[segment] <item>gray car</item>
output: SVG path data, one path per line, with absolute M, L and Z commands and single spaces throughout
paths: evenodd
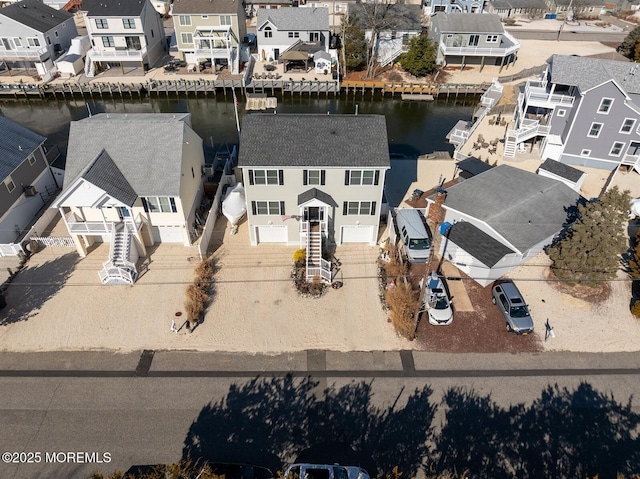
M 531 333 L 534 329 L 534 325 L 527 306 L 521 294 L 513 282 L 504 282 L 495 285 L 492 289 L 492 302 L 496 304 L 504 319 L 507 325 L 507 329 L 516 333 L 524 335 Z
M 371 479 L 367 471 L 357 466 L 342 466 L 338 464 L 326 465 L 300 463 L 289 466 L 284 473 L 284 479 Z

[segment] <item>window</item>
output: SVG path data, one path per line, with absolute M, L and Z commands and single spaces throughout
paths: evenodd
M 595 138 L 599 137 L 599 135 L 602 129 L 603 124 L 601 123 L 595 123 L 595 122 L 591 124 L 591 126 L 589 132 L 587 136 Z
M 115 43 L 114 38 L 113 36 L 103 36 L 102 38 L 103 46 L 106 47 L 115 47 Z
M 231 16 L 232 15 L 220 15 L 220 25 L 225 26 L 230 26 L 232 25 Z
M 325 185 L 325 170 L 303 170 L 303 185 Z
M 56 31 L 54 31 L 54 34 L 57 39 L 59 36 L 58 32 Z
M 51 45 L 52 44 L 51 40 L 49 36 L 46 37 L 46 38 L 48 45 Z
M 9 175 L 4 181 L 4 183 L 9 193 L 10 193 L 15 189 L 15 185 L 11 177 Z
M 191 24 L 191 17 L 188 15 L 179 15 L 179 25 L 182 26 L 190 26 Z
M 374 215 L 376 207 L 376 202 L 366 201 L 351 201 L 349 202 L 345 202 L 343 206 L 343 215 Z
M 557 114 L 558 117 L 565 117 L 566 115 L 566 110 L 564 109 L 558 109 Z
M 143 206 L 145 212 L 154 213 L 176 213 L 177 211 L 174 197 L 147 197 L 142 199 Z
M 192 33 L 181 33 L 181 40 L 183 44 L 193 44 L 193 37 Z
M 609 155 L 619 157 L 625 145 L 625 143 L 619 142 L 614 142 L 610 152 Z
M 14 38 L 13 41 L 17 49 L 22 47 L 22 43 L 20 39 L 21 38 Z M 0 44 L 1 46 L 1 42 Z
M 309 35 L 309 41 L 312 42 L 319 42 L 320 40 L 320 36 L 319 32 L 310 32 Z
M 603 98 L 598 108 L 598 113 L 601 113 L 608 114 L 614 100 L 610 98 Z
M 487 35 L 486 42 L 489 43 L 497 43 L 498 41 L 498 35 Z
M 202 15 L 201 18 L 204 19 L 208 19 L 208 15 Z
M 254 201 L 253 204 L 254 215 L 279 215 L 284 214 L 284 202 L 276 201 Z
M 580 154 L 582 156 L 590 156 L 591 152 L 591 150 L 587 149 L 583 149 Z
M 291 38 L 299 38 L 299 32 L 288 32 L 288 37 Z
M 35 164 L 36 162 L 36 160 L 34 156 L 32 155 L 30 155 L 28 159 L 29 165 L 31 166 Z
M 264 30 L 264 37 L 267 38 L 272 38 L 273 32 L 272 32 L 270 27 L 266 26 Z
M 631 133 L 632 130 L 636 122 L 636 120 L 631 118 L 626 118 L 624 121 L 620 130 L 620 133 L 624 133 L 627 134 Z
M 38 38 L 27 38 L 28 46 L 31 47 L 40 47 L 40 43 Z
M 134 29 L 135 27 L 135 20 L 133 19 L 125 19 L 127 18 L 123 19 L 123 27 L 126 29 Z
M 379 171 L 375 170 L 347 170 L 345 173 L 345 185 L 377 185 L 379 180 Z
M 335 3 L 334 8 L 335 13 L 338 13 L 342 11 L 343 9 L 343 5 L 341 4 L 336 4 Z
M 96 28 L 99 29 L 106 29 L 108 28 L 108 24 L 107 19 L 97 18 L 99 19 L 95 19 Z
M 251 185 L 283 185 L 283 170 L 249 170 L 249 180 Z

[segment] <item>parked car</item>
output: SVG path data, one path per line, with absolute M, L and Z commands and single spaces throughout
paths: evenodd
M 410 263 L 426 263 L 430 255 L 431 236 L 423 221 L 423 218 L 418 209 L 408 208 L 402 208 L 397 210 L 395 219 L 405 254 Z
M 534 328 L 533 320 L 530 315 L 529 309 L 518 289 L 513 282 L 503 282 L 494 285 L 492 289 L 492 302 L 497 305 L 506 323 L 508 330 L 520 334 L 525 335 L 532 332 Z
M 453 317 L 453 313 L 451 301 L 442 279 L 441 279 L 434 270 L 428 278 L 423 298 L 423 305 L 427 312 L 429 323 L 435 325 L 448 325 L 452 323 Z
M 330 465 L 323 465 L 300 463 L 289 466 L 286 470 L 284 476 L 285 479 L 370 479 L 369 474 L 363 469 L 357 466 L 342 466 L 338 464 Z

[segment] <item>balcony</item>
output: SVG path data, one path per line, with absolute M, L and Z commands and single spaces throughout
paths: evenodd
M 0 49 L 0 58 L 4 58 L 14 60 L 20 60 L 20 59 L 32 61 L 39 61 L 43 59 L 41 58 L 49 53 L 47 47 L 40 47 L 38 48 L 26 48 L 16 49 L 12 50 Z
M 531 107 L 554 108 L 557 106 L 571 107 L 575 100 L 573 96 L 552 93 L 548 92 L 546 88 L 531 85 L 531 82 L 528 82 L 525 88 L 524 96 L 526 100 L 527 107 L 531 106 Z
M 90 52 L 90 56 L 91 60 L 99 62 L 102 61 L 108 62 L 115 61 L 113 62 L 122 61 L 137 61 L 142 62 L 147 53 L 147 49 L 146 47 L 139 49 L 141 50 L 122 48 L 117 47 L 109 50 L 98 50 L 94 47 Z
M 491 47 L 487 47 L 467 46 L 463 47 L 455 46 L 448 46 L 441 40 L 439 47 L 445 55 L 483 56 L 500 57 L 505 57 L 517 52 L 520 48 L 520 44 L 518 40 L 507 32 L 503 32 L 500 44 L 503 46 Z

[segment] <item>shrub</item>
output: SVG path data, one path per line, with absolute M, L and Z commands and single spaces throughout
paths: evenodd
M 303 263 L 306 259 L 306 250 L 304 249 L 299 249 L 294 252 L 294 253 L 292 258 L 294 263 Z
M 386 274 L 386 278 L 388 281 L 393 280 L 397 282 L 399 278 L 403 278 L 406 276 L 408 268 L 408 263 L 401 263 L 398 258 L 398 251 L 396 245 L 389 245 L 387 249 L 388 253 L 389 261 L 388 263 L 384 263 L 384 267 Z
M 631 308 L 631 312 L 636 318 L 640 318 L 640 300 L 635 300 Z
M 418 291 L 414 291 L 410 283 L 398 282 L 395 288 L 385 291 L 385 300 L 390 310 L 390 318 L 397 332 L 404 337 L 408 339 L 413 340 L 415 325 L 414 317 L 418 306 Z

